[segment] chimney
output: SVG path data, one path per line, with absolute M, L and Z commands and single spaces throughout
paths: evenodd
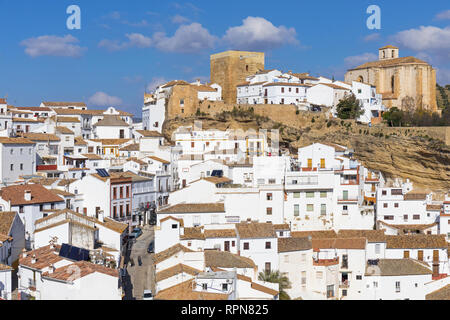
M 31 260 L 32 265 L 33 264 L 37 263 L 36 262 L 36 256 L 34 253 Z
M 50 264 L 48 273 L 51 274 L 55 271 L 55 268 L 53 264 Z
M 102 222 L 104 222 L 104 211 L 102 210 L 101 209 L 98 213 L 98 220 Z
M 25 201 L 31 201 L 31 190 L 25 190 L 24 197 Z

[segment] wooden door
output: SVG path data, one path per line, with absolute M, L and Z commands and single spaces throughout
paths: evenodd
M 325 160 L 323 157 L 320 161 L 320 164 L 321 168 L 325 168 Z
M 418 260 L 423 261 L 423 250 L 419 250 L 418 253 Z
M 409 251 L 404 251 L 404 257 L 405 259 L 410 257 Z
M 230 250 L 230 242 L 229 241 L 225 241 L 224 244 L 224 250 L 229 252 Z
M 307 160 L 308 168 L 312 168 L 312 159 L 309 159 Z

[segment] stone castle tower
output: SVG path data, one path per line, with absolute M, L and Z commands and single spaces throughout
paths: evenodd
M 211 65 L 211 83 L 218 83 L 222 88 L 222 98 L 227 103 L 236 103 L 237 94 L 236 87 L 240 83 L 245 82 L 247 76 L 253 75 L 260 70 L 264 70 L 265 60 L 264 53 L 260 52 L 234 51 L 228 51 L 211 55 L 210 59 Z
M 416 108 L 422 107 L 431 111 L 437 111 L 436 92 L 436 70 L 426 62 L 414 57 L 399 57 L 399 48 L 389 45 L 379 49 L 379 60 L 363 64 L 347 71 L 345 78 L 345 82 L 357 81 L 364 82 L 376 86 L 377 92 L 382 94 L 383 98 L 383 104 L 389 108 L 396 106 L 400 109 L 404 107 L 404 99 L 408 97 L 413 98 L 415 103 Z

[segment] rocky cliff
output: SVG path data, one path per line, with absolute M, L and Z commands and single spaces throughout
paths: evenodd
M 211 116 L 206 114 L 200 116 L 185 118 L 177 118 L 164 122 L 164 134 L 169 140 L 173 131 L 179 126 L 192 125 L 195 120 L 202 121 L 203 129 L 216 129 L 221 130 L 232 129 L 253 130 L 264 129 L 278 129 L 280 133 L 280 144 L 296 154 L 298 148 L 314 142 L 330 142 L 344 145 L 353 149 L 356 158 L 362 162 L 368 168 L 382 171 L 387 178 L 408 178 L 414 182 L 415 189 L 434 191 L 440 193 L 450 191 L 450 147 L 441 141 L 427 135 L 406 131 L 383 133 L 383 127 L 371 128 L 357 124 L 353 121 L 329 120 L 325 114 L 301 112 L 296 117 L 298 125 L 292 125 L 293 121 L 289 118 L 289 126 L 251 112 L 242 111 L 237 113 L 227 112 Z

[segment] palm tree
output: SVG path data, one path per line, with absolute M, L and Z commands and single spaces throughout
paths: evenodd
M 278 270 L 274 270 L 270 271 L 266 270 L 264 272 L 260 272 L 258 276 L 258 279 L 262 281 L 273 283 L 278 283 L 279 285 L 279 299 L 282 300 L 290 300 L 290 299 L 289 295 L 285 292 L 285 289 L 287 289 L 291 288 L 291 283 L 286 275 Z

